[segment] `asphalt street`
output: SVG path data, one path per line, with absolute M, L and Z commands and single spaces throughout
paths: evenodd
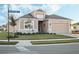
M 19 50 L 16 46 L 6 46 L 2 45 L 4 46 L 0 46 L 0 54 L 35 54 L 35 52 L 32 52 L 31 50 L 31 52 L 26 49 L 26 51 L 21 50 L 23 51 Z
M 50 45 L 42 45 L 36 46 L 38 45 L 34 46 L 24 46 L 24 48 L 20 47 L 22 48 L 18 47 L 20 48 L 20 51 L 17 47 L 19 46 L 16 47 L 17 46 L 0 46 L 0 54 L 79 54 L 79 43 L 77 44 L 56 44 L 52 45 L 54 44 Z M 25 51 L 22 50 L 23 48 L 24 50 Z
M 65 45 L 54 45 L 42 46 L 31 46 L 25 47 L 28 49 L 33 52 L 36 52 L 36 54 L 79 54 L 79 44 L 67 44 Z
M 0 54 L 6 54 L 13 53 L 20 52 L 16 47 L 12 46 L 0 46 Z

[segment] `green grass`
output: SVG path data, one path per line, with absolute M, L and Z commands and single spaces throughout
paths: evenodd
M 48 39 L 56 39 L 69 38 L 75 38 L 73 37 L 63 35 L 55 34 L 57 35 L 51 34 L 28 34 L 26 35 L 18 35 L 17 34 L 18 38 L 10 38 L 10 40 L 35 40 Z M 8 38 L 7 39 L 8 33 L 6 32 L 0 32 L 0 40 L 7 40 Z M 12 35 L 12 33 L 9 34 Z
M 66 43 L 70 43 L 75 42 L 79 42 L 79 40 L 51 40 L 49 41 L 32 41 L 30 42 L 34 45 L 45 44 L 53 44 Z
M 8 42 L 0 41 L 0 45 L 15 45 L 19 42 Z
M 6 32 L 0 32 L 0 40 L 7 40 L 8 38 L 7 39 L 8 33 Z M 12 33 L 9 34 L 12 35 Z M 12 38 L 11 37 L 11 39 L 12 39 Z
M 19 38 L 15 38 L 17 39 L 30 40 L 35 40 L 48 39 L 56 39 L 69 38 L 75 38 L 73 37 L 63 35 L 55 34 L 57 35 L 51 34 L 31 34 L 29 35 L 19 35 Z
M 7 33 L 5 32 L 0 32 L 0 40 L 6 40 L 7 39 L 6 36 L 7 38 Z

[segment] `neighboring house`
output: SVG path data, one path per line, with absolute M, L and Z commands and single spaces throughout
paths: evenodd
M 70 26 L 71 22 L 71 19 L 60 16 L 54 14 L 48 15 L 45 14 L 47 13 L 40 9 L 38 10 L 37 10 L 23 16 L 22 16 L 16 20 L 15 32 L 29 33 L 38 33 L 36 32 L 41 33 L 52 33 L 63 34 L 67 34 L 71 33 L 71 24 Z M 13 32 L 13 29 L 11 25 L 9 25 L 9 28 L 10 32 Z
M 72 26 L 72 33 L 75 34 L 79 34 L 79 22 L 77 23 L 72 24 L 71 28 Z
M 1 27 L 0 25 L 0 31 L 6 31 L 6 25 L 2 25 Z
M 72 31 L 79 31 L 79 22 L 77 23 L 72 24 Z
M 1 25 L 0 28 L 0 32 L 3 30 Z

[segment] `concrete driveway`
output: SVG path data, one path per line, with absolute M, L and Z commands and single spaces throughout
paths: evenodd
M 71 34 L 70 36 L 79 38 L 79 34 Z

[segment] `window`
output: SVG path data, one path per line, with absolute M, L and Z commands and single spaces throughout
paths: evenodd
M 35 14 L 37 18 L 44 18 L 44 13 L 43 12 L 39 12 Z
M 32 23 L 32 21 L 30 20 L 26 21 L 25 22 L 25 28 L 28 29 L 32 29 L 33 28 Z
M 39 18 L 44 18 L 44 15 L 42 14 L 37 14 L 36 17 Z

